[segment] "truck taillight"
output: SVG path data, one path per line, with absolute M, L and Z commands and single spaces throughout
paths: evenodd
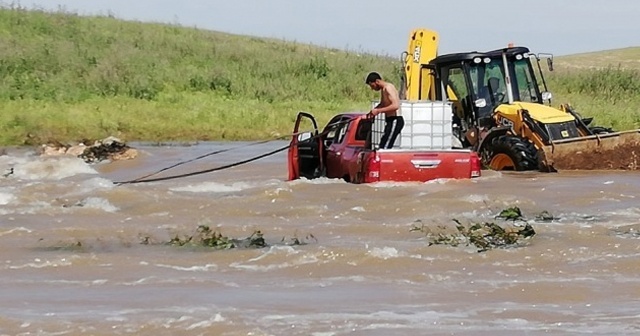
M 481 175 L 481 163 L 477 153 L 473 152 L 472 153 L 470 160 L 471 173 L 471 177 L 480 177 Z
M 380 173 L 381 161 L 379 156 L 375 153 L 368 158 L 367 166 L 366 166 L 364 182 L 367 183 L 376 182 L 380 181 Z

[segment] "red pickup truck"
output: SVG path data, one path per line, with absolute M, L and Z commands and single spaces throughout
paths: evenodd
M 362 119 L 363 113 L 345 113 L 334 116 L 320 133 L 315 119 L 310 113 L 300 112 L 297 117 L 288 154 L 289 181 L 300 178 L 312 179 L 320 177 L 341 178 L 348 182 L 357 183 L 366 183 L 382 181 L 425 181 L 442 178 L 451 178 L 460 179 L 480 176 L 481 167 L 479 158 L 475 152 L 465 149 L 453 149 L 451 142 L 450 104 L 438 105 L 434 108 L 433 103 L 422 104 L 402 102 L 401 112 L 405 119 L 405 126 L 392 149 L 376 149 L 384 124 L 384 120 L 382 114 L 373 120 Z M 311 131 L 301 131 L 303 123 L 307 125 Z

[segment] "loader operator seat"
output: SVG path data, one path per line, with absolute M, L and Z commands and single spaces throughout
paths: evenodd
M 479 93 L 478 98 L 484 98 L 486 102 L 486 106 L 478 109 L 478 119 L 490 118 L 491 114 L 495 107 L 501 103 L 504 96 L 499 90 L 499 86 L 500 80 L 496 77 L 490 77 L 487 81 L 487 85 L 482 87 Z
M 486 91 L 487 89 L 486 96 L 483 98 L 487 99 L 488 97 L 487 103 L 489 104 L 490 103 L 496 105 L 501 102 L 502 99 L 501 94 L 502 95 L 499 91 L 499 86 L 500 80 L 496 77 L 490 77 L 487 82 Z

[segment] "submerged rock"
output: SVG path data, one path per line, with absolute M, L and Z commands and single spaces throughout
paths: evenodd
M 125 143 L 119 139 L 114 137 L 109 137 L 104 139 L 95 141 L 92 145 L 86 145 L 84 142 L 77 145 L 69 145 L 56 142 L 48 144 L 42 146 L 40 155 L 45 156 L 51 156 L 68 155 L 81 158 L 88 163 L 94 163 L 106 160 L 116 161 L 133 159 L 137 157 L 138 153 L 136 149 L 130 147 Z

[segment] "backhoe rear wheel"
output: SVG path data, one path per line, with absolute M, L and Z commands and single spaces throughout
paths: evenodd
M 481 156 L 484 165 L 493 170 L 513 170 L 517 171 L 538 170 L 538 163 L 537 150 L 533 144 L 528 141 L 521 138 L 507 135 L 503 135 L 495 138 L 482 151 Z

